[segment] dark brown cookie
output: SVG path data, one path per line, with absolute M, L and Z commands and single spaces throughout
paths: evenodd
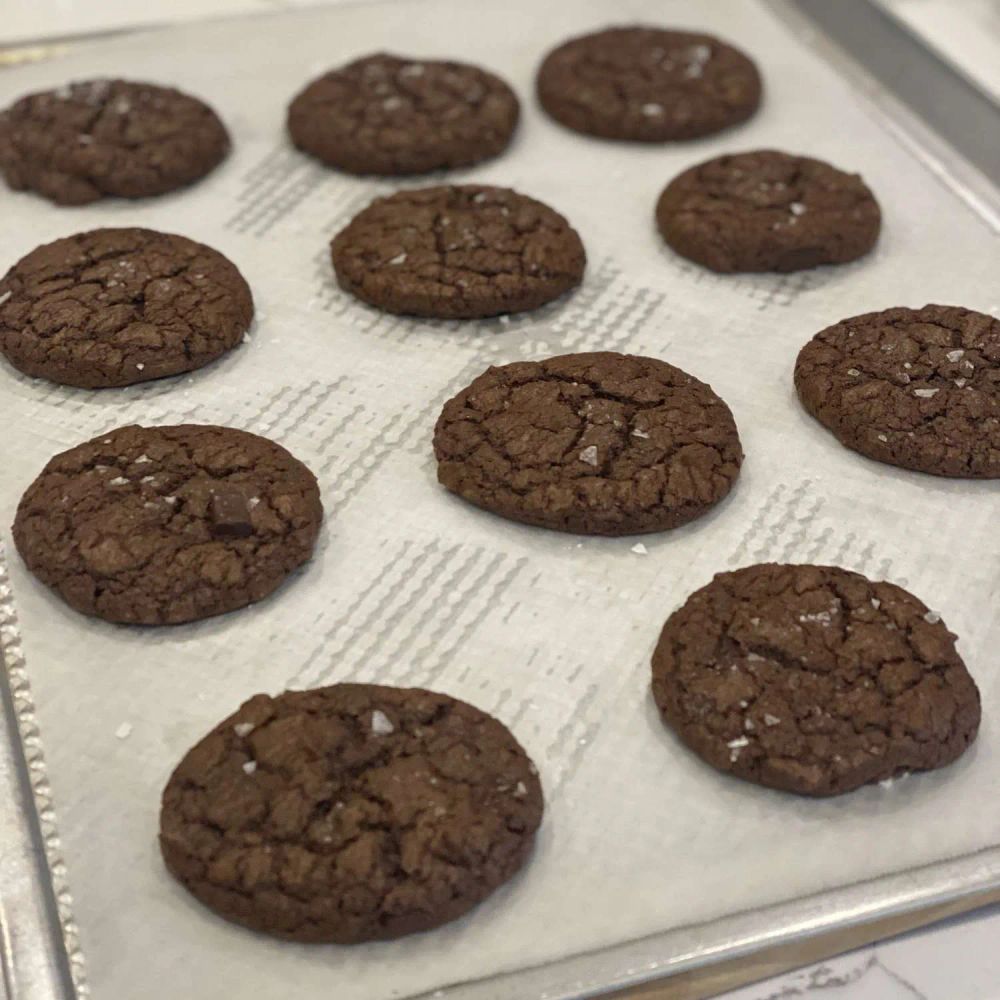
M 544 807 L 536 770 L 514 737 L 501 723 L 465 702 L 428 691 L 358 684 L 341 684 L 318 689 L 253 697 L 190 750 L 169 779 L 162 800 L 160 846 L 168 869 L 193 895 L 219 915 L 259 931 L 300 941 L 349 943 L 400 936 L 432 928 L 461 916 L 515 874 L 529 856 Z
M 795 386 L 805 408 L 849 448 L 881 462 L 931 474 L 967 478 L 1000 478 L 1000 319 L 960 307 L 928 305 L 921 309 L 895 308 L 846 319 L 820 332 L 800 351 L 795 369 Z
M 157 625 L 183 623 L 233 610 L 266 597 L 312 554 L 323 514 L 316 479 L 304 465 L 274 442 L 237 429 L 204 425 L 141 427 L 122 427 L 54 457 L 21 498 L 13 527 L 14 541 L 28 568 L 77 610 L 114 622 Z
M 497 156 L 507 147 L 519 118 L 519 101 L 509 86 L 497 76 L 474 66 L 453 62 L 409 59 L 377 53 L 330 72 L 310 83 L 291 103 L 288 114 L 288 130 L 296 146 L 329 165 L 356 174 L 404 175 L 469 165 Z
M 732 413 L 710 387 L 669 364 L 649 358 L 598 351 L 490 368 L 444 406 L 434 433 L 439 483 L 468 501 L 504 517 L 534 525 L 584 534 L 619 535 L 667 530 L 697 518 L 727 495 L 740 470 L 742 451 Z
M 229 134 L 214 111 L 202 101 L 171 88 L 120 80 L 90 80 L 26 96 L 0 114 L 0 170 L 11 189 L 32 190 L 61 205 L 81 205 L 107 196 L 138 198 L 170 192 L 200 179 L 224 159 L 230 148 Z
M 555 120 L 578 132 L 612 139 L 654 142 L 689 139 L 719 131 L 749 119 L 760 105 L 762 84 L 756 66 L 744 53 L 712 36 L 638 26 L 612 28 L 572 39 L 548 53 L 539 70 L 535 84 L 541 105 Z
M 955 639 L 936 614 L 902 588 L 835 567 L 763 564 L 717 575 L 667 620 L 652 659 L 652 690 L 665 723 L 693 750 L 714 767 L 754 783 L 808 795 L 835 795 L 904 773 L 941 767 L 957 759 L 976 738 L 980 719 L 980 695 L 955 648 Z
M 0 350 L 16 368 L 31 376 L 48 378 L 61 384 L 93 388 L 127 385 L 201 368 L 241 342 L 253 318 L 252 294 L 237 268 L 219 252 L 183 237 L 142 229 L 101 229 L 78 234 L 38 247 L 14 265 L 0 282 Z
M 656 221 L 665 240 L 677 253 L 717 272 L 786 272 L 851 261 L 868 253 L 877 241 L 881 224 L 880 208 L 873 195 L 858 175 L 847 174 L 819 160 L 768 150 L 721 156 L 685 170 L 666 186 L 656 205 Z
M 406 190 L 374 201 L 331 241 L 332 261 L 340 287 L 386 312 L 445 319 L 475 318 L 529 310 L 553 300 L 581 282 L 587 257 L 579 237 L 564 217 L 542 203 L 506 188 L 465 185 Z

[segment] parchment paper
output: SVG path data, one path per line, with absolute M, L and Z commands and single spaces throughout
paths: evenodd
M 5 459 L 0 470 L 0 512 L 18 621 L 41 725 L 72 900 L 91 989 L 97 998 L 330 997 L 377 1000 L 416 994 L 996 844 L 1000 820 L 997 707 L 998 484 L 950 482 L 877 465 L 842 449 L 796 405 L 790 375 L 798 347 L 828 322 L 866 310 L 936 301 L 998 311 L 997 236 L 872 117 L 863 102 L 763 7 L 751 2 L 508 0 L 501 4 L 429 1 L 320 10 L 177 29 L 96 44 L 64 59 L 0 75 L 0 98 L 98 73 L 175 83 L 209 99 L 232 127 L 236 151 L 220 170 L 192 190 L 157 200 L 60 210 L 31 195 L 1 194 L 0 258 L 7 265 L 41 242 L 95 226 L 137 224 L 183 233 L 216 246 L 244 269 L 260 310 L 252 341 L 205 372 L 130 389 L 86 392 L 31 381 L 3 366 Z M 509 723 L 540 767 L 548 806 L 535 857 L 519 879 L 456 925 L 394 943 L 346 948 L 287 945 L 242 931 L 210 915 L 169 879 L 155 844 L 160 789 L 182 752 L 249 694 L 350 679 L 432 687 L 469 700 Z M 943 614 L 985 696 L 980 741 L 955 767 L 828 801 L 808 801 L 724 779 L 697 761 L 662 730 L 648 693 L 648 656 L 665 616 L 717 571 L 765 559 L 833 562 L 908 586 Z M 318 71 L 374 49 L 476 60 L 506 75 L 524 99 L 524 120 L 512 150 L 499 160 L 452 176 L 508 184 L 553 204 L 579 228 L 591 258 L 584 286 L 566 301 L 511 321 L 436 324 L 382 316 L 336 290 L 326 242 L 357 209 L 394 185 L 330 173 L 295 153 L 283 137 L 284 106 L 300 85 Z M 172 630 L 119 628 L 76 615 L 25 572 L 9 542 L 16 500 L 50 455 L 119 424 L 219 421 L 275 437 L 316 470 L 328 515 L 315 561 L 266 603 L 222 618 Z M 469 507 L 437 487 L 429 438 L 441 402 L 490 364 L 596 347 L 660 356 L 710 382 L 734 410 L 748 458 L 734 495 L 713 514 L 680 531 L 636 539 L 583 539 L 514 525 Z M 651 218 L 657 192 L 680 168 L 723 151 L 774 146 L 813 154 L 862 173 L 884 205 L 885 231 L 876 254 L 854 265 L 787 276 L 714 277 L 663 249 Z M 700 142 L 650 148 L 586 140 L 544 119 L 532 100 L 532 73 L 542 53 L 569 33 L 635 19 L 713 30 L 743 45 L 762 64 L 767 90 L 763 111 L 743 128 Z

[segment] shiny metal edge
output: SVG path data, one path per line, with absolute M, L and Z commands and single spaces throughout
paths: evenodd
M 84 961 L 78 938 L 41 743 L 22 647 L 19 626 L 7 571 L 6 554 L 0 542 L 0 702 L 0 800 L 5 804 L 0 814 L 0 958 L 2 1000 L 83 1000 L 88 997 Z

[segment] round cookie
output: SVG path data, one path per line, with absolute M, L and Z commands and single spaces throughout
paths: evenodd
M 348 943 L 397 937 L 438 926 L 464 914 L 514 875 L 527 859 L 543 812 L 542 792 L 534 765 L 504 725 L 469 704 L 430 691 L 359 684 L 340 685 L 252 698 L 189 751 L 168 780 L 162 799 L 160 845 L 167 868 L 201 902 L 226 919 L 275 936 L 301 941 Z
M 937 615 L 904 589 L 835 567 L 763 564 L 717 575 L 667 620 L 652 658 L 652 691 L 665 723 L 697 754 L 717 769 L 761 785 L 812 796 L 835 795 L 904 773 L 941 767 L 957 759 L 975 739 L 980 721 L 980 695 L 955 648 L 955 639 Z
M 240 430 L 207 425 L 144 427 L 121 427 L 54 457 L 22 496 L 13 526 L 14 543 L 28 568 L 76 610 L 113 622 L 155 625 L 184 623 L 231 611 L 266 597 L 312 555 L 323 513 L 317 483 L 309 469 L 273 441 Z
M 610 139 L 655 142 L 690 139 L 723 130 L 751 118 L 760 104 L 762 86 L 757 67 L 743 52 L 713 36 L 639 26 L 611 28 L 571 39 L 549 53 L 538 71 L 536 85 L 539 102 L 552 118 L 578 132 Z
M 455 62 L 408 59 L 381 53 L 362 58 L 317 78 L 292 100 L 288 113 L 288 129 L 295 146 L 330 166 L 356 174 L 405 175 L 470 165 L 499 155 L 509 143 L 519 117 L 519 101 L 509 86 L 497 76 L 474 66 Z
M 332 264 L 341 287 L 360 299 L 387 312 L 442 319 L 478 318 L 534 309 L 562 295 L 581 282 L 587 258 L 579 236 L 563 216 L 538 201 L 505 188 L 461 184 L 406 190 L 374 201 L 331 241 Z
M 820 160 L 769 150 L 719 156 L 688 169 L 668 183 L 656 205 L 656 223 L 667 244 L 679 254 L 717 272 L 787 272 L 855 260 L 872 250 L 882 225 L 878 202 L 859 176 L 846 173 Z
M 799 353 L 795 369 L 795 387 L 805 408 L 847 447 L 881 462 L 935 475 L 968 478 L 1000 478 L 1000 319 L 961 307 L 927 305 L 920 309 L 896 308 L 846 319 L 819 332 Z
M 597 351 L 490 368 L 445 405 L 433 433 L 439 483 L 474 504 L 506 518 L 558 530 L 595 535 L 621 535 L 668 530 L 700 517 L 729 493 L 744 457 L 730 408 L 705 384 L 669 364 L 650 358 Z
M 206 175 L 224 159 L 230 148 L 229 134 L 215 112 L 205 103 L 177 90 L 146 83 L 101 79 L 75 83 L 24 97 L 0 114 L 0 170 L 11 189 L 34 191 L 61 205 L 82 205 L 108 196 L 138 198 L 162 194 L 186 186 Z
M 253 318 L 253 297 L 242 275 L 228 259 L 213 249 L 180 236 L 134 228 L 93 230 L 38 247 L 15 264 L 0 281 L 0 350 L 17 369 L 31 376 L 47 378 L 61 384 L 91 388 L 122 386 L 201 368 L 241 342 Z

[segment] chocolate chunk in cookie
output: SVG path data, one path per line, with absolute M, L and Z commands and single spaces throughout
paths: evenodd
M 14 541 L 28 568 L 76 610 L 113 622 L 158 625 L 187 622 L 234 610 L 266 597 L 311 556 L 323 514 L 316 478 L 303 464 L 274 442 L 243 431 L 206 424 L 152 427 L 125 426 L 54 457 L 21 498 L 13 528 Z
M 290 103 L 287 128 L 295 145 L 330 166 L 356 174 L 404 175 L 469 165 L 497 156 L 507 147 L 519 118 L 519 103 L 512 89 L 500 78 L 478 67 L 454 62 L 410 59 L 377 53 L 330 72 L 312 82 Z
M 980 721 L 980 694 L 955 648 L 955 639 L 936 614 L 902 588 L 835 567 L 763 564 L 717 575 L 667 620 L 652 659 L 652 691 L 665 723 L 695 752 L 715 768 L 757 784 L 813 796 L 835 795 L 904 773 L 941 767 L 955 761 L 975 739 Z
M 743 52 L 713 36 L 639 26 L 611 28 L 569 40 L 548 54 L 537 73 L 536 88 L 541 105 L 555 120 L 578 132 L 612 139 L 654 142 L 690 139 L 719 131 L 749 119 L 760 105 L 762 84 L 756 66 Z
M 770 150 L 720 156 L 684 171 L 666 186 L 656 206 L 656 222 L 667 244 L 679 254 L 717 272 L 787 272 L 855 260 L 869 252 L 877 242 L 882 218 L 877 200 L 858 175 L 846 173 L 822 161 Z
M 127 385 L 201 368 L 241 342 L 253 318 L 253 302 L 250 290 L 237 268 L 219 252 L 183 237 L 142 229 L 100 229 L 64 238 L 37 248 L 14 265 L 0 281 L 0 351 L 21 372 L 67 385 L 95 388 Z
M 928 305 L 920 309 L 896 308 L 846 319 L 821 331 L 800 351 L 795 369 L 795 383 L 802 405 L 846 446 L 880 462 L 931 474 L 967 478 L 1000 478 L 1000 319 L 961 307 Z
M 669 364 L 650 358 L 601 352 L 567 355 L 536 362 L 523 362 L 490 368 L 444 406 L 433 436 L 440 484 L 481 508 L 511 519 L 558 530 L 595 535 L 619 535 L 666 530 L 700 517 L 729 493 L 743 460 L 736 426 L 729 408 L 707 385 Z
M 465 185 L 406 190 L 374 201 L 331 241 L 332 261 L 340 286 L 359 298 L 387 312 L 445 319 L 478 318 L 533 309 L 562 295 L 582 281 L 586 258 L 580 238 L 564 217 L 542 203 L 505 188 Z
M 461 916 L 513 876 L 528 858 L 544 807 L 536 770 L 514 737 L 501 723 L 465 702 L 428 691 L 358 684 L 341 684 L 323 688 L 253 697 L 190 750 L 170 777 L 162 798 L 160 845 L 167 868 L 197 899 L 223 917 L 262 932 L 299 941 L 349 943 L 400 936 L 432 928 Z
M 78 206 L 109 196 L 134 199 L 166 193 L 190 184 L 206 175 L 224 159 L 230 148 L 229 134 L 215 112 L 205 103 L 177 90 L 145 83 L 101 79 L 70 84 L 55 90 L 27 95 L 0 114 L 0 170 L 11 189 L 32 190 L 57 203 Z

